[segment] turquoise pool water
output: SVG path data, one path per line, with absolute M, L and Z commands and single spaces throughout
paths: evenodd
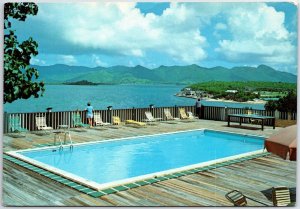
M 43 163 L 91 181 L 101 184 L 168 170 L 218 159 L 258 150 L 262 149 L 264 141 L 262 137 L 251 136 L 235 134 L 206 130 L 196 130 L 166 134 L 136 137 L 127 139 L 77 145 L 71 150 L 66 146 L 62 151 L 50 149 L 22 151 L 18 153 L 36 161 Z

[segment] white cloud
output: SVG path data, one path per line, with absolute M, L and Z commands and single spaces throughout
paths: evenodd
M 102 61 L 99 56 L 98 56 L 94 54 L 92 56 L 92 63 L 94 64 L 91 64 L 95 67 L 99 66 L 103 67 L 107 67 L 109 65 L 107 63 Z
M 223 23 L 217 23 L 215 26 L 215 30 L 226 30 L 227 29 L 227 25 Z
M 117 65 L 119 61 L 126 64 L 130 59 L 135 66 L 141 59 L 145 63 L 166 64 L 185 64 L 200 63 L 207 58 L 216 58 L 225 63 L 232 62 L 250 65 L 256 64 L 281 65 L 295 65 L 297 61 L 296 44 L 297 34 L 288 31 L 284 24 L 285 14 L 277 11 L 273 7 L 261 2 L 243 3 L 209 3 L 205 2 L 187 3 L 173 3 L 159 15 L 152 13 L 143 14 L 139 9 L 135 8 L 136 3 L 127 2 L 93 3 L 72 3 L 40 4 L 37 22 L 43 38 L 41 48 L 47 43 L 45 53 L 68 54 L 74 57 L 65 57 L 65 61 L 75 64 L 77 55 L 96 54 L 100 56 L 92 59 L 93 65 Z M 214 47 L 209 53 L 205 50 Z
M 195 10 L 187 8 L 184 4 L 171 3 L 171 7 L 165 10 L 161 16 L 150 13 L 146 15 L 142 14 L 139 9 L 135 8 L 135 3 L 120 2 L 122 3 L 96 3 L 64 4 L 63 6 L 47 5 L 40 14 L 47 23 L 54 27 L 59 27 L 65 42 L 88 49 L 101 50 L 109 53 L 139 57 L 144 57 L 148 50 L 164 53 L 170 56 L 175 60 L 183 62 L 197 62 L 206 58 L 206 54 L 204 50 L 206 43 L 206 39 L 200 33 L 197 21 L 195 21 Z
M 44 60 L 36 58 L 32 57 L 34 58 L 31 58 L 30 63 L 32 65 L 46 65 L 46 62 Z
M 216 51 L 222 53 L 227 60 L 237 62 L 244 62 L 254 60 L 252 62 L 270 64 L 282 63 L 289 64 L 294 63 L 296 58 L 296 47 L 292 45 L 291 41 L 292 34 L 288 32 L 284 25 L 284 20 L 285 16 L 284 13 L 276 11 L 273 7 L 268 6 L 263 3 L 258 3 L 254 4 L 252 2 L 249 10 L 248 4 L 239 4 L 239 7 L 226 11 L 228 30 L 233 38 L 229 39 L 222 39 L 218 42 L 220 47 L 216 49 Z
M 77 62 L 76 58 L 72 55 L 60 55 L 59 58 L 61 62 L 62 63 L 68 65 L 73 65 L 77 64 Z

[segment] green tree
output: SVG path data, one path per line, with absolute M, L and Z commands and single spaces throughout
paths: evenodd
M 279 99 L 278 102 L 278 109 L 279 111 L 288 112 L 297 112 L 297 96 L 295 92 L 290 90 L 286 96 Z
M 270 100 L 264 105 L 266 106 L 264 106 L 267 111 L 274 111 L 278 109 L 277 106 L 278 106 L 277 101 Z
M 45 90 L 44 86 L 44 82 L 37 82 L 36 80 L 39 76 L 38 71 L 34 68 L 30 66 L 30 60 L 32 56 L 36 56 L 38 53 L 37 49 L 39 45 L 31 37 L 21 43 L 17 40 L 17 36 L 15 34 L 15 30 L 11 30 L 11 18 L 16 19 L 20 21 L 25 21 L 28 15 L 36 15 L 38 11 L 38 6 L 34 3 L 5 3 L 4 8 L 4 103 L 10 103 L 18 99 L 28 99 L 32 94 L 35 98 L 39 98 L 39 91 L 42 95 Z
M 281 98 L 277 101 L 268 101 L 265 105 L 265 109 L 268 110 L 273 111 L 278 110 L 282 112 L 297 112 L 297 94 L 293 91 L 289 91 L 287 95 Z

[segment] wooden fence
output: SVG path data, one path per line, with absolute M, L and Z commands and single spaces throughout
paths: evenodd
M 30 131 L 34 131 L 37 130 L 35 119 L 35 117 L 40 116 L 46 117 L 47 126 L 54 127 L 52 128 L 57 129 L 59 125 L 68 125 L 71 129 L 74 125 L 72 119 L 72 114 L 80 112 L 79 113 L 81 116 L 83 123 L 87 123 L 87 120 L 85 111 L 72 111 L 46 112 L 22 113 L 4 113 L 4 133 L 8 133 L 12 131 L 9 124 L 14 118 L 19 117 L 22 128 L 26 128 Z M 186 112 L 189 111 L 195 115 L 195 110 L 194 106 L 175 106 L 171 107 L 136 108 L 126 109 L 98 110 L 94 110 L 94 113 L 100 113 L 102 118 L 103 122 L 111 123 L 112 119 L 112 116 L 119 116 L 122 122 L 130 119 L 138 121 L 143 121 L 146 119 L 145 112 L 150 110 L 155 118 L 163 118 L 163 120 L 167 120 L 164 114 L 164 109 L 166 108 L 170 109 L 170 111 L 173 117 L 180 117 L 179 108 L 185 108 Z M 226 114 L 241 114 L 245 113 L 245 109 L 241 108 L 228 108 L 220 107 L 206 106 L 202 108 L 201 117 L 203 119 L 210 120 L 223 121 L 227 120 Z M 277 114 L 273 111 L 257 110 L 253 109 L 252 112 L 260 115 L 269 116 L 274 116 L 278 119 L 286 120 L 288 117 L 288 113 L 279 112 Z M 297 116 L 296 113 L 292 113 L 290 116 L 292 120 L 296 120 Z M 271 121 L 267 120 L 265 125 L 271 125 Z M 236 120 L 233 117 L 232 121 Z

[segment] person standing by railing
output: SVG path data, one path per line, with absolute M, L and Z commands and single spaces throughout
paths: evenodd
M 196 101 L 195 107 L 196 109 L 196 115 L 200 120 L 201 112 L 201 100 L 199 97 Z
M 85 108 L 86 112 L 86 117 L 88 120 L 88 124 L 91 126 L 89 127 L 93 127 L 93 122 L 92 124 L 93 116 L 93 105 L 92 107 L 90 102 L 88 102 L 87 105 L 86 110 Z

